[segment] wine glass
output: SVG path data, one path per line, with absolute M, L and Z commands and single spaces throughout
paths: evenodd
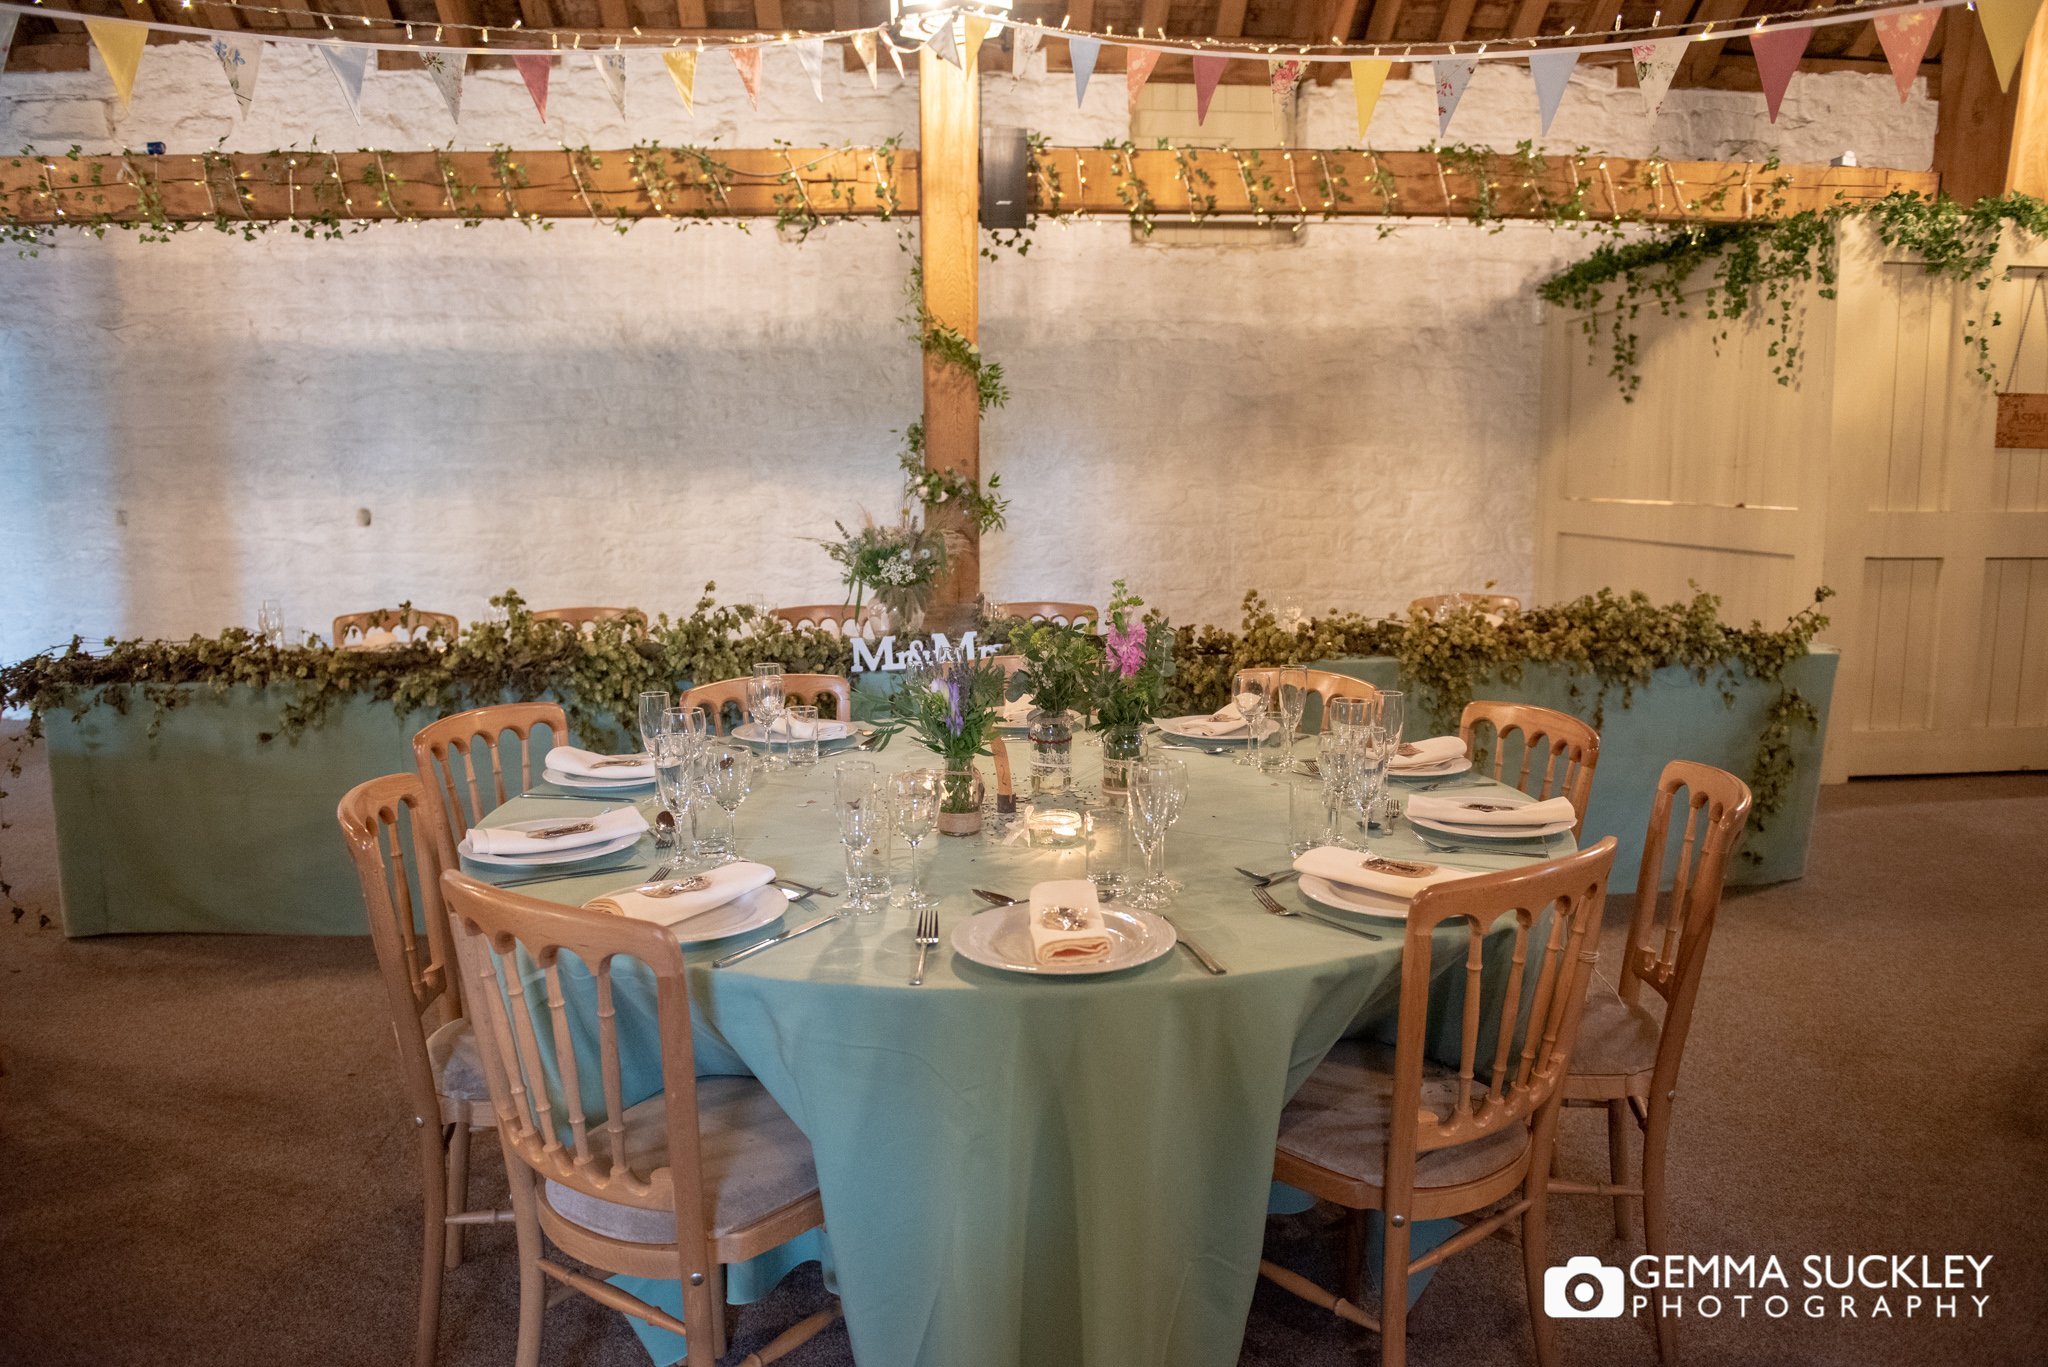
M 1291 766 L 1295 738 L 1303 716 L 1308 692 L 1308 670 L 1304 667 L 1284 667 L 1277 672 L 1277 706 L 1285 731 L 1281 768 L 1285 769 Z
M 693 766 L 697 758 L 698 747 L 690 736 L 667 730 L 654 732 L 649 747 L 654 763 L 659 803 L 675 822 L 675 859 L 682 872 L 695 872 L 697 859 L 695 821 L 702 794 Z
M 727 814 L 726 832 L 719 839 L 720 863 L 737 860 L 736 812 L 751 790 L 756 768 L 754 753 L 743 745 L 727 743 L 705 749 L 704 787 L 706 794 Z
M 654 748 L 654 738 L 666 729 L 665 723 L 667 715 L 672 707 L 672 694 L 666 690 L 641 692 L 638 699 L 638 727 L 643 750 L 651 754 Z
M 1292 593 L 1282 596 L 1277 617 L 1282 628 L 1291 633 L 1299 633 L 1306 624 L 1307 614 L 1302 596 Z
M 910 883 L 903 905 L 911 911 L 921 911 L 936 905 L 936 900 L 923 890 L 918 861 L 919 845 L 934 829 L 940 798 L 940 772 L 931 768 L 895 774 L 890 781 L 891 803 L 895 831 L 903 836 L 910 849 Z
M 260 601 L 257 617 L 257 634 L 266 644 L 277 646 L 283 644 L 284 630 L 284 616 L 281 600 L 277 598 L 265 598 Z
M 1386 769 L 1380 780 L 1380 791 L 1383 795 L 1387 791 L 1386 774 L 1391 772 L 1391 760 L 1400 754 L 1404 743 L 1405 711 L 1405 695 L 1399 690 L 1381 690 L 1378 697 L 1377 724 L 1386 734 L 1385 742 L 1387 750 Z M 1391 816 L 1392 799 L 1388 799 L 1387 815 Z
M 756 664 L 747 683 L 748 710 L 752 719 L 761 727 L 766 745 L 767 769 L 785 768 L 785 762 L 778 751 L 777 724 L 783 715 L 786 702 L 784 668 L 780 662 L 762 662 Z
M 1140 852 L 1142 871 L 1134 886 L 1127 889 L 1124 900 L 1129 905 L 1147 910 L 1164 906 L 1169 902 L 1167 882 L 1160 872 L 1160 860 L 1168 828 L 1177 814 L 1179 798 L 1174 797 L 1176 778 L 1172 768 L 1184 766 L 1166 756 L 1154 756 L 1132 764 L 1128 793 L 1131 835 Z
M 1261 734 L 1268 708 L 1266 686 L 1261 673 L 1254 671 L 1241 671 L 1233 677 L 1233 697 L 1236 710 L 1246 724 L 1247 736 L 1244 753 L 1234 762 L 1257 769 L 1261 767 L 1260 760 Z
M 1342 831 L 1341 816 L 1347 809 L 1356 774 L 1356 751 L 1348 735 L 1333 729 L 1322 736 L 1318 757 L 1318 773 L 1322 783 L 1326 819 L 1325 844 L 1348 849 L 1353 844 Z
M 1354 755 L 1352 779 L 1348 791 L 1353 814 L 1360 826 L 1358 849 L 1370 851 L 1369 840 L 1376 807 L 1385 784 L 1394 745 L 1385 726 L 1375 722 L 1360 729 L 1349 745 Z
M 1169 770 L 1166 795 L 1168 805 L 1167 822 L 1169 827 L 1177 822 L 1184 806 L 1188 790 L 1188 770 L 1185 762 L 1175 757 L 1161 754 Z M 1177 894 L 1184 890 L 1184 885 L 1167 871 L 1166 848 L 1162 843 L 1161 854 L 1160 878 L 1163 890 L 1170 894 Z
M 877 866 L 886 855 L 887 843 L 891 837 L 890 801 L 882 787 L 870 784 L 863 793 L 841 802 L 836 808 L 848 887 L 848 910 L 857 913 L 873 912 L 887 905 L 891 880 Z

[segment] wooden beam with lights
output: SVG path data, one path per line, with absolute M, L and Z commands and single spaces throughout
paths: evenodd
M 2048 30 L 2038 21 L 2031 31 L 2009 91 L 2000 91 L 1988 46 L 1973 15 L 1962 9 L 1951 9 L 1941 19 L 1947 38 L 1944 59 L 1939 68 L 1934 167 L 1946 194 L 1965 205 L 2010 191 L 2048 197 Z
M 952 66 L 927 47 L 919 49 L 919 236 L 924 308 L 929 318 L 974 343 L 978 338 L 978 305 L 980 141 L 978 72 Z M 979 394 L 975 377 L 928 348 L 923 355 L 923 422 L 925 467 L 978 481 L 980 468 Z M 926 509 L 927 524 L 947 535 L 949 566 L 935 593 L 936 627 L 959 629 L 980 594 L 978 527 L 962 516 L 957 504 Z

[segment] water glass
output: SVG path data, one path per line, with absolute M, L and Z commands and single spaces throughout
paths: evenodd
M 892 833 L 889 798 L 879 786 L 870 786 L 865 793 L 836 807 L 839 833 L 844 853 L 848 912 L 869 913 L 888 905 L 891 883 L 885 867 Z
M 910 872 L 908 890 L 900 904 L 911 911 L 921 911 L 936 905 L 936 900 L 924 890 L 918 860 L 919 845 L 934 829 L 940 803 L 941 773 L 933 768 L 895 774 L 890 781 L 891 807 L 895 831 L 904 837 L 910 852 Z
M 1083 817 L 1086 840 L 1086 875 L 1095 886 L 1102 901 L 1108 902 L 1120 897 L 1125 885 L 1128 860 L 1129 820 L 1127 804 L 1106 804 L 1090 808 Z
M 260 601 L 257 617 L 257 634 L 262 641 L 273 646 L 282 646 L 284 639 L 284 616 L 281 600 L 277 598 L 265 598 Z
M 700 707 L 671 708 L 664 712 L 660 725 L 660 730 L 688 737 L 693 746 L 699 745 L 710 737 L 710 719 L 707 711 Z
M 806 768 L 817 765 L 820 755 L 818 708 L 814 705 L 786 705 L 784 709 L 785 722 L 789 729 L 788 760 L 793 767 Z
M 659 804 L 675 821 L 675 856 L 683 872 L 694 872 L 698 854 L 695 827 L 697 812 L 702 799 L 700 776 L 696 769 L 698 750 L 689 737 L 666 731 L 656 731 L 649 749 L 654 762 Z
M 642 692 L 639 696 L 637 710 L 638 728 L 643 750 L 651 754 L 654 748 L 654 738 L 664 730 L 667 715 L 673 707 L 672 694 L 666 690 Z
M 1292 775 L 1285 780 L 1288 798 L 1288 847 L 1291 854 L 1298 856 L 1327 842 L 1330 825 L 1330 808 L 1325 796 L 1324 784 L 1302 775 Z

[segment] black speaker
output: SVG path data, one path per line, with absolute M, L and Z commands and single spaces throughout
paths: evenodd
M 979 216 L 981 227 L 992 229 L 1020 229 L 1026 226 L 1030 204 L 1029 167 L 1030 150 L 1023 128 L 983 128 L 981 136 Z

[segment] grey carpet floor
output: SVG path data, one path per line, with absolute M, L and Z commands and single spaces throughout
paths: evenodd
M 1804 1255 L 1989 1253 L 1988 1304 L 1981 1319 L 1873 1318 L 1792 1314 L 1684 1320 L 1682 1344 L 1689 1364 L 2039 1364 L 2048 1358 L 2048 894 L 2048 776 L 1865 782 L 1827 791 L 1806 879 L 1730 896 L 1705 979 L 1674 1137 L 1673 1231 L 1681 1252 L 1778 1255 L 1797 1278 Z M 160 936 L 67 941 L 29 919 L 0 931 L 0 1042 L 12 1074 L 0 1086 L 0 1364 L 401 1364 L 410 1353 L 417 1249 L 417 1175 L 367 940 Z M 1474 1367 L 1532 1362 L 1518 1251 L 1495 1241 L 1446 1265 L 1410 1318 L 1410 1362 Z M 486 1229 L 448 1285 L 440 1360 L 451 1367 L 511 1360 L 515 1279 L 509 1230 Z M 1240 1359 L 1248 1367 L 1315 1367 L 1377 1359 L 1378 1339 L 1261 1285 Z M 31 905 L 55 906 L 47 782 L 34 751 L 5 805 L 4 874 Z M 546 1361 L 588 1367 L 648 1361 L 621 1317 L 579 1299 L 548 1312 Z M 1568 1363 L 1650 1364 L 1656 1359 L 1644 1327 L 1625 1319 L 1560 1324 L 1558 1340 Z M 821 1300 L 812 1266 L 739 1317 L 736 1348 L 756 1347 Z M 1273 1220 L 1269 1253 L 1311 1274 L 1330 1273 L 1335 1239 L 1325 1216 Z M 1563 1200 L 1553 1224 L 1553 1254 L 1620 1255 L 1604 1204 Z M 1584 1114 L 1567 1120 L 1567 1165 L 1590 1174 L 1605 1160 L 1601 1122 Z M 792 1367 L 846 1367 L 853 1358 L 838 1326 L 791 1359 Z M 1611 909 L 1606 962 L 1627 907 Z M 503 1182 L 489 1158 L 479 1194 Z

